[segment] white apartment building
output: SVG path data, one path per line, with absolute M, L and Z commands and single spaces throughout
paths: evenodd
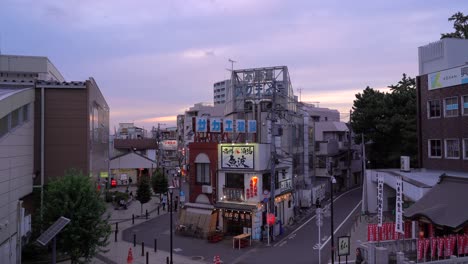
M 226 94 L 229 89 L 230 89 L 231 85 L 231 81 L 232 80 L 229 79 L 225 80 L 214 83 L 213 88 L 213 99 L 214 105 L 224 104 L 226 101 Z

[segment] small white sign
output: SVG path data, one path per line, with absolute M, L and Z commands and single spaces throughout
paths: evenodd
M 350 255 L 350 237 L 348 236 L 338 237 L 338 256 L 346 256 Z

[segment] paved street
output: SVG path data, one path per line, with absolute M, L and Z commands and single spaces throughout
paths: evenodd
M 267 247 L 264 243 L 256 242 L 250 247 L 239 250 L 232 249 L 232 242 L 229 238 L 219 243 L 212 244 L 204 240 L 178 236 L 174 235 L 173 239 L 174 254 L 181 255 L 196 260 L 201 260 L 211 263 L 215 255 L 219 255 L 224 263 L 236 263 L 240 264 L 253 263 L 318 263 L 318 251 L 313 249 L 318 239 L 318 229 L 315 222 L 315 214 L 312 214 L 304 223 L 288 234 L 278 238 L 271 247 Z M 158 250 L 169 251 L 169 215 L 166 214 L 125 230 L 123 233 L 123 240 L 133 242 L 133 234 L 136 234 L 138 245 L 143 241 L 147 247 L 153 247 L 155 237 L 157 241 Z M 340 236 L 348 234 L 351 228 L 353 218 L 349 215 L 361 212 L 359 206 L 361 199 L 361 187 L 347 192 L 335 198 L 334 209 L 335 213 L 334 217 L 335 221 L 335 240 Z M 322 228 L 322 238 L 326 237 L 321 251 L 322 263 L 327 263 L 330 259 L 330 218 L 324 218 L 324 222 Z M 349 260 L 354 259 L 354 255 L 352 253 Z M 136 253 L 140 249 L 137 246 Z
M 265 263 L 292 263 L 296 264 L 307 263 L 318 263 L 318 251 L 313 248 L 318 243 L 318 229 L 315 219 L 316 217 L 314 213 L 305 223 L 281 240 L 277 242 L 270 248 L 258 249 L 251 250 L 249 253 L 233 262 L 238 264 L 257 263 L 261 261 Z M 335 242 L 339 236 L 348 235 L 352 225 L 353 217 L 348 217 L 352 212 L 359 213 L 361 208 L 355 208 L 361 202 L 361 188 L 355 189 L 335 198 L 334 209 L 334 216 Z M 330 218 L 324 218 L 324 222 L 321 231 L 321 238 L 327 237 L 322 243 L 327 243 L 322 246 L 321 255 L 321 263 L 328 263 L 331 258 L 330 251 Z M 349 260 L 354 259 L 354 255 L 352 253 Z

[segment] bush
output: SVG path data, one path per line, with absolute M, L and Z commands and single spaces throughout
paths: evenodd
M 129 199 L 129 194 L 127 193 L 120 192 L 116 191 L 110 192 L 112 191 L 106 191 L 105 194 L 105 201 L 109 203 L 109 202 L 113 202 L 113 196 L 115 196 L 114 199 L 114 201 L 118 201 L 117 202 L 122 199 L 126 201 Z

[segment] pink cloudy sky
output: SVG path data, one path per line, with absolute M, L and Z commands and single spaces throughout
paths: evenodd
M 235 68 L 247 68 L 280 65 L 288 66 L 295 93 L 302 88 L 302 101 L 320 101 L 320 106 L 339 109 L 343 119 L 347 119 L 355 94 L 367 86 L 383 88 L 398 81 L 404 72 L 413 77 L 418 74 L 417 47 L 440 39 L 440 33 L 452 31 L 452 26 L 447 20 L 454 12 L 467 10 L 460 0 L 422 1 L 408 0 L 386 1 L 353 1 L 215 0 L 149 0 L 145 1 L 113 0 L 83 0 L 77 1 L 37 0 L 3 0 L 0 9 L 0 46 L 3 54 L 48 56 L 68 81 L 85 79 L 94 76 L 111 108 L 111 128 L 121 122 L 133 122 L 139 126 L 150 128 L 158 123 L 174 125 L 176 116 L 197 102 L 212 102 L 212 84 L 229 77 L 229 58 L 236 60 Z

